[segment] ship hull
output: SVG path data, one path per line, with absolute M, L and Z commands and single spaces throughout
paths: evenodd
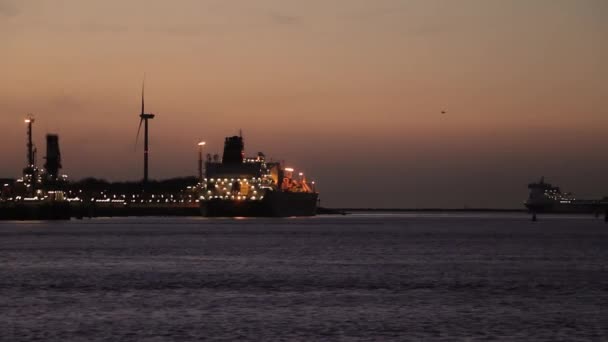
M 80 203 L 72 207 L 72 215 L 77 218 L 90 217 L 134 217 L 155 216 L 159 217 L 174 216 L 200 216 L 199 206 L 195 203 L 153 203 L 147 204 L 129 203 L 128 205 L 108 203 L 92 203 L 86 204 Z
M 0 204 L 0 220 L 70 220 L 71 216 L 71 210 L 69 202 L 56 202 L 34 201 L 32 202 L 6 202 Z
M 246 201 L 213 199 L 200 202 L 200 206 L 201 214 L 206 217 L 282 217 L 305 216 L 316 216 L 318 194 L 312 193 L 267 192 L 263 200 L 257 201 Z
M 606 205 L 603 204 L 596 201 L 584 201 L 573 201 L 570 203 L 554 203 L 550 202 L 544 203 L 526 203 L 525 205 L 527 209 L 533 212 L 540 213 L 570 213 L 572 214 L 579 213 L 583 214 L 596 213 L 606 209 Z

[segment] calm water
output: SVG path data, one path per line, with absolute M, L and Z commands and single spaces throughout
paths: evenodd
M 365 215 L 295 219 L 210 220 L 201 218 L 167 219 L 105 219 L 59 223 L 0 223 L 0 341 L 150 341 L 216 339 L 285 340 L 566 340 L 608 340 L 608 223 L 588 217 L 543 217 L 534 224 L 524 215 L 411 215 Z

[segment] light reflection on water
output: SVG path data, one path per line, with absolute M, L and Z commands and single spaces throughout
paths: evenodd
M 202 338 L 268 340 L 387 339 L 438 340 L 470 339 L 539 340 L 605 340 L 608 335 L 608 224 L 591 216 L 540 216 L 537 223 L 524 213 L 361 213 L 352 215 L 278 219 L 136 218 L 102 219 L 62 222 L 0 222 L 0 340 L 14 341 L 29 340 L 61 341 L 76 340 L 192 340 Z

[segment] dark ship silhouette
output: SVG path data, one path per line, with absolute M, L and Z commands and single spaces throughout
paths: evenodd
M 562 192 L 560 188 L 544 181 L 544 177 L 541 177 L 540 181 L 535 183 L 528 184 L 529 196 L 524 204 L 531 212 L 540 213 L 593 213 L 597 214 L 608 207 L 608 198 L 598 199 L 579 199 L 571 193 Z

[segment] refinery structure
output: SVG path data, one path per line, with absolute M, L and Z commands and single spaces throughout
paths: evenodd
M 31 114 L 24 121 L 27 126 L 26 164 L 21 177 L 14 181 L 10 180 L 4 180 L 0 200 L 0 219 L 69 219 L 71 214 L 69 202 L 63 190 L 67 183 L 67 176 L 58 174 L 61 168 L 61 155 L 59 145 L 59 137 L 55 134 L 46 134 L 46 161 L 43 167 L 38 167 L 37 156 L 37 148 L 33 141 L 33 128 L 35 119 Z
M 261 151 L 254 157 L 245 158 L 244 143 L 242 135 L 225 138 L 223 157 L 218 155 L 202 157 L 204 142 L 198 143 L 198 176 L 159 181 L 149 180 L 149 122 L 156 114 L 145 113 L 144 90 L 142 85 L 140 121 L 136 139 L 139 139 L 140 129 L 144 126 L 143 177 L 141 181 L 133 182 L 113 183 L 89 178 L 76 182 L 68 181 L 68 176 L 59 173 L 62 167 L 59 136 L 55 134 L 47 134 L 45 163 L 42 168 L 37 163 L 37 149 L 33 139 L 35 118 L 30 114 L 25 120 L 27 137 L 26 144 L 26 166 L 21 177 L 17 179 L 3 179 L 0 197 L 0 219 L 11 220 L 39 220 L 110 216 L 221 216 L 225 217 L 246 216 L 311 216 L 317 213 L 318 194 L 314 182 L 308 182 L 304 174 L 277 162 L 269 162 Z

